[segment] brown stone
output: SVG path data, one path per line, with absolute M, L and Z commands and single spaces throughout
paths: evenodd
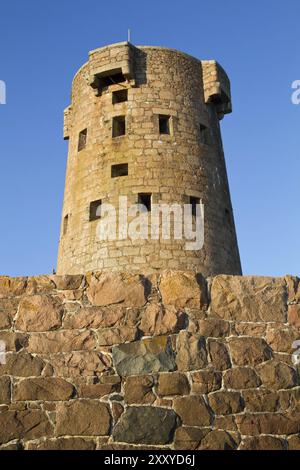
M 20 302 L 18 314 L 16 322 L 16 328 L 19 330 L 35 332 L 33 331 L 43 331 L 54 330 L 60 327 L 62 323 L 63 307 L 61 301 L 56 297 L 52 297 L 48 295 L 34 295 L 32 296 L 24 297 Z
M 217 338 L 220 337 L 224 337 L 228 335 L 230 331 L 230 326 L 229 322 L 222 320 L 218 318 L 209 318 L 205 319 L 200 319 L 199 322 L 199 332 L 202 336 L 209 337 L 213 337 Z
M 107 307 L 90 307 L 82 308 L 71 314 L 66 316 L 64 320 L 64 328 L 77 329 L 91 328 L 96 329 L 120 326 L 124 325 L 128 316 L 128 308 L 118 305 L 114 305 Z
M 0 299 L 0 329 L 7 329 L 11 327 L 12 321 L 17 312 L 18 306 L 18 299 L 12 298 L 8 298 L 10 299 Z
M 245 408 L 249 411 L 254 412 L 273 412 L 278 411 L 281 407 L 280 401 L 280 397 L 278 393 L 272 392 L 268 390 L 262 389 L 256 390 L 246 390 L 242 392 L 245 404 Z
M 58 354 L 51 357 L 51 364 L 53 367 L 55 375 L 62 377 L 94 376 L 99 376 L 103 372 L 110 368 L 110 362 L 108 357 L 99 352 L 93 351 L 82 351 L 80 352 L 62 354 Z
M 75 390 L 73 385 L 66 381 L 60 378 L 48 378 L 41 377 L 37 378 L 32 378 L 24 379 L 14 386 L 13 393 L 13 401 L 32 401 L 36 400 L 55 401 L 66 400 L 71 399 L 73 395 Z
M 1 378 L 0 376 L 0 405 L 5 404 L 9 404 L 11 401 L 11 382 L 10 377 L 6 376 L 2 376 Z M 0 371 L 1 373 L 1 369 L 0 367 Z
M 297 385 L 298 383 L 296 371 L 291 367 L 284 363 L 272 360 L 258 366 L 257 369 L 264 386 L 272 390 L 275 390 L 291 388 Z
M 84 350 L 93 350 L 96 346 L 96 341 L 93 332 L 90 331 L 63 330 L 63 331 L 40 333 L 35 333 L 30 336 L 28 350 L 29 352 L 39 354 L 49 354 L 61 352 L 68 352 Z
M 229 339 L 229 345 L 232 359 L 234 364 L 240 366 L 246 366 L 248 365 L 253 366 L 271 359 L 272 355 L 272 352 L 265 341 L 261 338 L 241 337 L 233 338 L 235 337 Z
M 273 351 L 291 353 L 294 351 L 292 346 L 294 342 L 299 339 L 299 333 L 297 330 L 287 329 L 268 329 L 266 336 L 266 340 L 269 345 L 273 350 Z
M 25 293 L 27 281 L 27 277 L 11 278 L 7 276 L 0 276 L 0 299 L 12 297 L 19 296 Z
M 110 424 L 111 419 L 108 405 L 100 402 L 83 400 L 79 401 L 58 404 L 57 409 L 56 436 L 66 435 L 75 436 L 104 436 L 109 434 Z
M 287 283 L 288 291 L 288 301 L 291 302 L 299 302 L 300 300 L 300 280 L 298 277 L 292 276 L 286 276 L 285 279 Z
M 187 378 L 184 374 L 176 372 L 170 373 L 160 374 L 158 380 L 158 384 L 156 389 L 156 393 L 160 396 L 188 395 L 190 390 L 189 382 Z
M 191 395 L 193 396 L 182 397 L 174 399 L 174 409 L 181 419 L 184 425 L 193 426 L 210 426 L 212 417 L 209 409 L 202 396 Z
M 26 289 L 26 295 L 33 295 L 43 293 L 51 293 L 51 291 L 54 291 L 55 287 L 54 283 L 48 275 L 39 275 L 41 276 L 29 277 L 27 278 Z
M 114 425 L 116 424 L 123 413 L 124 412 L 124 408 L 120 403 L 116 402 L 112 402 L 111 406 L 112 410 L 112 413 Z
M 8 351 L 14 351 L 14 352 L 18 351 L 27 346 L 28 340 L 28 336 L 21 333 L 17 333 L 10 331 L 0 331 L 0 341 L 3 341 L 5 344 L 5 350 Z
M 238 444 L 233 438 L 230 433 L 223 430 L 213 430 L 207 434 L 204 438 L 201 443 L 200 450 L 234 450 L 237 448 Z
M 131 377 L 127 377 L 125 382 L 124 389 L 124 399 L 126 403 L 131 404 L 152 404 L 156 398 L 152 391 L 152 388 L 154 384 L 154 380 L 152 376 L 135 376 Z
M 176 351 L 177 349 L 176 361 L 177 367 L 179 371 L 187 371 L 201 369 L 207 365 L 207 355 L 205 342 L 204 338 L 199 335 L 195 335 L 187 332 L 188 331 L 181 331 L 178 336 L 177 340 Z
M 289 305 L 288 310 L 288 320 L 289 324 L 297 328 L 300 328 L 300 304 L 296 304 L 292 305 Z
M 78 396 L 84 398 L 97 399 L 115 392 L 120 392 L 120 384 L 118 383 L 97 383 L 93 384 L 82 383 L 77 386 Z
M 244 404 L 240 393 L 238 392 L 221 391 L 217 391 L 212 393 L 208 395 L 209 404 L 215 414 L 220 415 L 225 415 L 239 413 L 243 410 Z
M 202 429 L 191 427 L 180 427 L 176 429 L 174 440 L 174 450 L 197 450 L 200 446 L 202 440 L 208 433 L 211 429 Z
M 254 437 L 245 437 L 243 440 L 241 445 L 239 449 L 242 450 L 257 450 L 255 451 L 264 450 L 286 450 L 286 445 L 284 440 L 273 436 L 256 436 Z
M 273 321 L 286 322 L 286 284 L 284 278 L 258 277 L 248 276 L 248 277 L 220 275 L 213 279 L 211 290 L 211 310 L 213 314 L 225 320 L 260 322 Z
M 83 279 L 83 275 L 61 275 L 63 276 L 56 275 L 52 275 L 51 278 L 55 285 L 57 290 L 76 290 L 80 288 L 82 284 Z
M 267 413 L 251 414 L 248 413 L 236 416 L 236 422 L 240 433 L 244 435 L 255 436 L 262 434 L 273 434 L 278 435 L 295 434 L 300 432 L 300 413 L 294 413 L 293 414 L 287 413 L 283 414 L 279 413 Z
M 261 382 L 259 378 L 254 370 L 248 367 L 236 367 L 225 372 L 224 377 L 224 387 L 229 389 L 233 389 L 237 390 L 242 389 L 255 388 L 260 386 Z
M 21 438 L 25 440 L 33 439 L 37 439 L 42 437 L 51 436 L 53 431 L 50 423 L 45 413 L 38 410 L 28 410 L 24 411 L 7 411 L 0 414 L 0 444 L 6 443 L 13 440 Z
M 234 334 L 241 335 L 241 336 L 264 337 L 265 335 L 266 328 L 266 324 L 252 323 L 242 322 L 240 323 L 235 323 L 234 328 Z
M 89 286 L 87 290 L 87 296 L 92 305 L 97 306 L 104 306 L 122 303 L 123 306 L 128 307 L 142 307 L 147 302 L 146 293 L 146 287 L 144 281 L 141 276 L 125 273 L 104 273 L 104 272 L 97 275 L 93 275 L 89 280 Z
M 184 328 L 186 319 L 186 315 L 183 311 L 176 309 L 176 306 L 169 305 L 165 307 L 157 304 L 149 304 L 146 308 L 141 318 L 141 322 L 139 327 L 142 332 L 144 336 L 151 336 L 168 334 L 173 333 L 177 333 L 179 330 Z
M 164 305 L 173 305 L 177 308 L 206 308 L 207 302 L 206 282 L 202 276 L 191 272 L 171 271 L 162 271 L 159 288 Z
M 66 451 L 75 450 L 73 451 L 82 450 L 95 450 L 97 444 L 93 440 L 89 439 L 84 439 L 80 437 L 73 438 L 71 437 L 62 437 L 64 438 L 50 439 L 45 440 L 47 441 L 32 442 L 27 445 L 26 450 L 58 450 Z
M 122 326 L 123 327 L 102 329 L 97 331 L 98 342 L 99 346 L 108 346 L 127 342 L 131 342 L 136 340 L 138 336 L 138 330 L 136 327 Z
M 223 342 L 214 340 L 209 340 L 208 343 L 208 348 L 211 362 L 213 367 L 217 370 L 223 371 L 231 367 L 231 362 L 227 346 Z
M 1 373 L 18 377 L 24 377 L 39 376 L 42 371 L 44 366 L 44 362 L 39 358 L 25 352 L 20 352 L 18 353 L 8 353 L 6 356 L 6 364 L 0 366 L 1 368 Z
M 192 392 L 198 394 L 206 394 L 217 390 L 221 388 L 222 382 L 222 376 L 220 372 L 217 372 L 212 369 L 208 369 L 200 371 L 194 372 L 191 374 L 192 382 Z
M 234 432 L 237 431 L 237 425 L 236 427 L 235 417 L 232 415 L 227 415 L 225 416 L 216 416 L 214 420 L 214 425 L 215 429 L 221 430 L 232 431 Z
M 298 435 L 293 435 L 288 437 L 288 449 L 291 450 L 300 450 L 300 434 L 296 434 Z

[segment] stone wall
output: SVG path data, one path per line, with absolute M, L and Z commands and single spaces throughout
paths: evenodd
M 0 366 L 0 449 L 140 449 L 145 448 L 190 449 L 300 449 L 300 404 L 299 367 L 292 362 L 293 342 L 300 339 L 300 280 L 292 277 L 280 278 L 240 277 L 222 275 L 207 280 L 190 272 L 163 271 L 149 276 L 105 272 L 83 276 L 45 276 L 33 278 L 0 277 L 0 340 L 6 343 L 6 363 Z

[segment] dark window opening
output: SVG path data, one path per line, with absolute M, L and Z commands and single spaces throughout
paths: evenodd
M 63 235 L 66 235 L 68 230 L 68 220 L 69 218 L 67 214 L 64 218 L 63 223 Z
M 99 84 L 101 89 L 106 88 L 111 85 L 116 84 L 122 83 L 126 81 L 126 80 L 125 76 L 121 73 L 114 73 L 116 74 L 112 74 L 105 76 L 99 77 Z
M 89 220 L 92 221 L 97 220 L 101 218 L 101 212 L 102 200 L 97 200 L 90 203 L 90 205 Z
M 112 135 L 113 138 L 125 135 L 126 131 L 125 120 L 125 116 L 118 116 L 113 118 Z
M 210 133 L 209 128 L 202 124 L 200 124 L 200 139 L 201 143 L 208 145 L 210 144 Z
M 149 193 L 139 193 L 138 196 L 138 204 L 141 204 L 145 206 L 148 212 L 151 211 L 151 203 L 152 195 Z
M 126 163 L 122 163 L 124 164 L 120 164 L 112 165 L 111 170 L 111 177 L 113 178 L 117 177 L 126 176 L 128 175 L 128 164 Z
M 159 133 L 162 134 L 170 134 L 170 116 L 166 115 L 159 115 Z
M 113 92 L 112 97 L 112 103 L 115 104 L 123 102 L 126 102 L 128 99 L 128 90 L 126 89 L 122 90 L 120 90 Z
M 82 150 L 86 147 L 87 137 L 87 129 L 83 129 L 79 134 L 78 145 L 78 152 Z
M 197 205 L 201 204 L 200 203 L 200 198 L 196 197 L 190 196 L 190 202 L 189 202 L 191 206 L 192 212 L 192 216 L 195 217 L 196 217 L 197 211 Z

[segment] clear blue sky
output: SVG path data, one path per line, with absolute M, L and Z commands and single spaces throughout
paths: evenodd
M 88 51 L 101 46 L 127 39 L 127 28 L 132 28 L 132 42 L 136 45 L 158 45 L 176 48 L 202 59 L 216 59 L 223 65 L 231 78 L 234 112 L 222 121 L 223 139 L 244 274 L 277 275 L 300 274 L 300 176 L 299 139 L 300 107 L 291 103 L 291 83 L 300 78 L 299 33 L 300 0 L 259 0 L 244 1 L 238 0 L 180 0 L 123 1 L 79 0 L 1 0 L 0 13 L 0 79 L 7 83 L 7 104 L 0 107 L 0 154 L 1 158 L 0 191 L 1 224 L 0 239 L 0 273 L 11 275 L 32 275 L 50 272 L 56 265 L 57 251 L 67 152 L 67 142 L 62 141 L 63 109 L 69 104 L 71 83 L 74 73 L 87 59 Z

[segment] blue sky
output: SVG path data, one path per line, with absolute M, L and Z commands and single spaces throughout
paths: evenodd
M 132 28 L 132 44 L 159 45 L 182 50 L 201 59 L 216 59 L 223 65 L 232 82 L 233 114 L 226 116 L 222 124 L 223 138 L 238 237 L 244 274 L 273 275 L 300 274 L 300 216 L 300 183 L 299 135 L 300 107 L 291 103 L 291 83 L 300 78 L 299 33 L 300 4 L 298 0 L 275 1 L 207 0 L 124 1 L 78 0 L 1 0 L 0 13 L 0 80 L 5 80 L 7 87 L 7 105 L 0 105 L 0 198 L 1 220 L 0 243 L 0 274 L 15 275 L 33 275 L 51 272 L 56 263 L 67 151 L 67 142 L 62 141 L 63 109 L 69 104 L 71 83 L 74 73 L 87 59 L 88 51 L 101 46 L 127 39 L 127 28 Z

